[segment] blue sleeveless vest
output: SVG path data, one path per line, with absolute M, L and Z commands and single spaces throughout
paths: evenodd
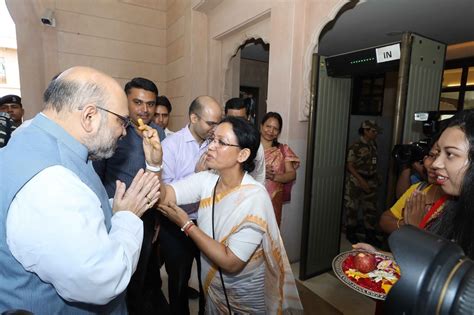
M 37 314 L 127 314 L 123 293 L 106 305 L 97 305 L 67 302 L 58 295 L 55 289 L 51 284 L 43 282 L 36 274 L 26 271 L 12 255 L 6 243 L 6 218 L 11 203 L 17 193 L 28 181 L 45 168 L 56 165 L 62 165 L 76 174 L 99 198 L 104 214 L 106 228 L 110 230 L 112 212 L 106 191 L 88 159 L 88 150 L 58 125 L 43 115 L 38 113 L 30 125 L 17 131 L 6 147 L 0 149 L 0 313 L 9 309 L 25 309 Z

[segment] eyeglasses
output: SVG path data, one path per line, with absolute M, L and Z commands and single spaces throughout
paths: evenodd
M 208 126 L 213 127 L 217 126 L 220 122 L 208 121 L 203 120 L 201 116 L 196 113 L 194 113 L 197 117 L 205 122 Z
M 96 105 L 96 108 L 100 109 L 114 115 L 120 119 L 123 127 L 126 129 L 129 125 L 130 127 L 131 122 L 130 118 L 120 115 L 112 111 L 106 109 L 102 107 Z
M 212 137 L 208 139 L 209 141 L 209 146 L 212 142 L 217 147 L 221 147 L 225 146 L 230 147 L 236 147 L 240 148 L 240 145 L 226 143 L 224 142 L 220 139 L 214 138 L 216 137 Z

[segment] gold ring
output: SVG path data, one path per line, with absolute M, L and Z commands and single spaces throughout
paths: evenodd
M 146 196 L 145 197 L 147 200 L 149 205 L 151 203 L 152 199 L 150 197 Z

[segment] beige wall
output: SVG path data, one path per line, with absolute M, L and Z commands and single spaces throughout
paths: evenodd
M 200 12 L 192 9 L 192 0 L 168 0 L 167 15 L 167 67 L 166 71 L 168 88 L 167 95 L 173 106 L 173 111 L 171 117 L 170 128 L 177 131 L 188 123 L 188 109 L 192 100 L 199 95 L 208 94 L 207 71 L 208 66 L 207 61 L 207 42 L 208 26 L 206 16 Z
M 186 55 L 185 30 L 187 26 L 186 19 L 186 15 L 189 10 L 189 3 L 185 0 L 169 0 L 167 10 L 167 40 L 166 44 L 167 52 L 166 56 L 167 60 L 166 73 L 167 90 L 165 94 L 169 99 L 173 107 L 169 128 L 172 130 L 178 130 L 186 123 L 186 110 L 187 102 L 185 84 Z
M 31 1 L 25 0 L 7 0 L 7 4 L 17 28 L 17 34 L 21 84 L 25 106 L 30 107 L 27 111 L 27 119 L 42 109 L 41 100 L 42 93 L 52 77 L 59 72 L 76 65 L 90 66 L 110 74 L 122 85 L 135 76 L 142 76 L 153 80 L 161 91 L 166 91 L 166 0 L 49 0 Z M 49 27 L 42 24 L 40 18 L 46 8 L 53 10 L 56 18 L 56 27 Z

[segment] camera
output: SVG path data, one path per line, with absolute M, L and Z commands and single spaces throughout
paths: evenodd
M 54 12 L 50 9 L 45 9 L 45 10 L 42 16 L 41 17 L 41 21 L 43 25 L 54 27 L 56 26 L 56 22 L 54 16 Z
M 401 144 L 395 145 L 392 151 L 392 155 L 395 159 L 399 165 L 410 165 L 415 162 L 422 162 L 424 157 L 429 153 L 430 149 L 430 139 L 425 139 L 418 141 L 411 144 Z
M 430 111 L 426 112 L 418 112 L 414 114 L 414 120 L 417 121 L 422 122 L 423 134 L 427 137 L 411 144 L 399 144 L 395 145 L 392 151 L 392 155 L 399 165 L 410 165 L 415 162 L 422 162 L 423 158 L 429 153 L 433 136 L 439 132 L 442 126 L 443 121 L 453 116 L 454 112 L 444 111 Z
M 464 255 L 463 250 L 455 243 L 430 233 L 406 224 L 389 236 L 389 244 L 395 259 L 401 270 L 401 277 L 388 293 L 385 303 L 384 314 L 413 314 L 420 315 L 437 314 L 441 315 L 454 314 L 472 314 L 474 309 L 474 262 Z

